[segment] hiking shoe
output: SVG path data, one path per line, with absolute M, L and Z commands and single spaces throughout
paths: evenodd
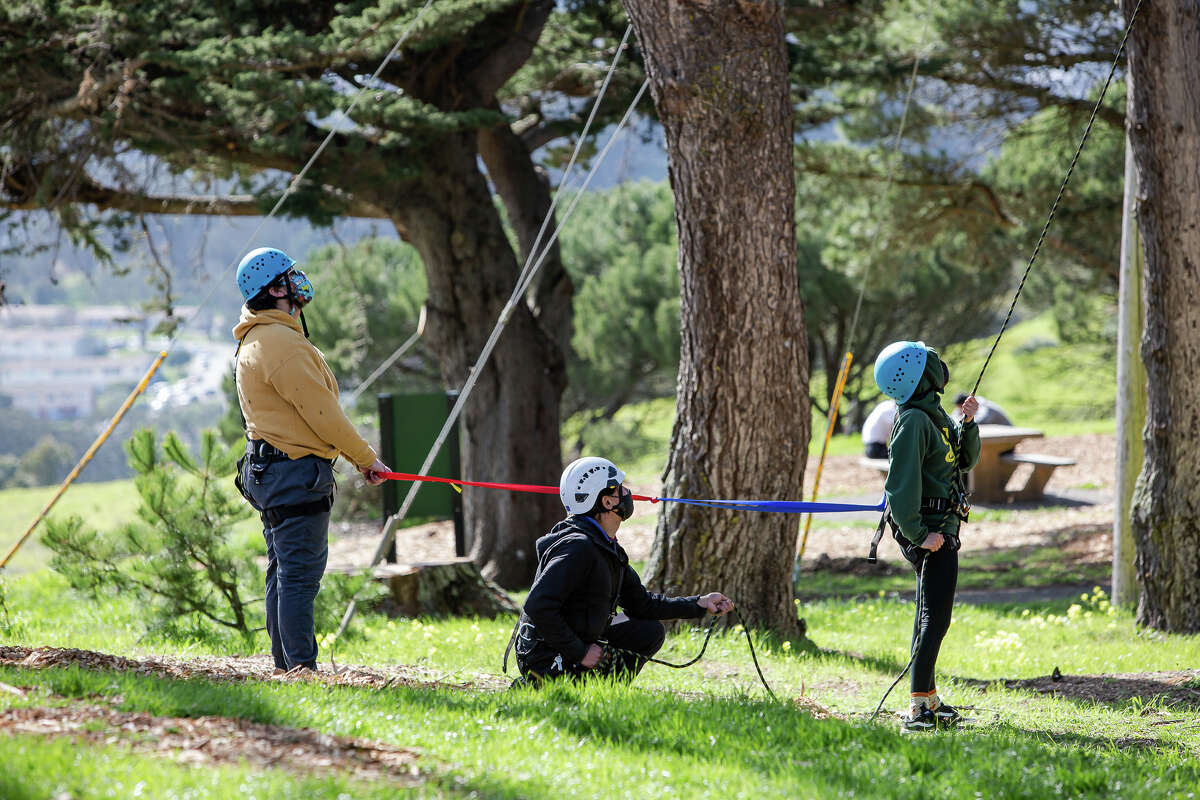
M 959 722 L 963 720 L 963 715 L 956 709 L 948 704 L 943 702 L 932 712 L 938 726 L 942 728 L 950 728 L 956 726 Z
M 905 733 L 922 732 L 932 732 L 936 730 L 938 726 L 938 722 L 933 713 L 926 706 L 921 705 L 902 721 L 901 732 Z

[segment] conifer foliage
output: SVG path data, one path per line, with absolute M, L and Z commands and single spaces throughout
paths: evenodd
M 233 526 L 253 513 L 231 486 L 236 454 L 211 431 L 203 431 L 198 456 L 193 454 L 173 431 L 166 434 L 159 445 L 150 429 L 138 429 L 126 444 L 129 462 L 136 473 L 134 481 L 142 500 L 135 521 L 108 533 L 93 529 L 79 516 L 49 521 L 41 541 L 54 552 L 51 567 L 65 576 L 74 588 L 97 594 L 108 591 L 131 592 L 145 598 L 151 620 L 164 627 L 187 617 L 249 634 L 255 625 L 250 609 L 262 577 L 251 548 L 239 548 L 233 540 Z

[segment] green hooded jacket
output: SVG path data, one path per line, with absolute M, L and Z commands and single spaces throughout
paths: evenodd
M 953 513 L 921 513 L 921 498 L 952 498 L 957 463 L 964 473 L 975 466 L 979 458 L 980 442 L 978 427 L 973 420 L 959 427 L 940 406 L 940 396 L 945 387 L 942 362 L 934 348 L 928 348 L 928 356 L 923 374 L 910 400 L 899 407 L 889 446 L 889 470 L 885 483 L 885 494 L 892 517 L 902 535 L 915 544 L 920 545 L 930 533 L 957 534 L 960 519 Z

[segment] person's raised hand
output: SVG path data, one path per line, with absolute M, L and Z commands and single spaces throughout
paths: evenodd
M 963 416 L 963 421 L 968 422 L 972 420 L 979 408 L 979 401 L 973 395 L 966 398 L 963 402 L 961 407 Z
M 598 644 L 591 644 L 582 660 L 580 661 L 580 665 L 587 669 L 594 669 L 603 656 L 603 650 Z
M 359 470 L 367 482 L 371 485 L 380 485 L 385 479 L 381 473 L 391 472 L 390 468 L 377 458 L 368 468 Z
M 935 552 L 941 548 L 944 542 L 943 534 L 934 532 L 929 534 L 920 546 L 924 549 Z
M 719 592 L 712 592 L 702 596 L 697 600 L 697 604 L 712 614 L 722 615 L 734 609 L 734 604 L 730 599 Z

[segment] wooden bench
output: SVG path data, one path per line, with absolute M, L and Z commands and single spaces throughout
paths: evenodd
M 889 459 L 877 459 L 861 457 L 857 460 L 859 465 L 866 468 L 874 469 L 886 475 L 889 470 Z
M 1034 500 L 1042 497 L 1044 488 L 1056 468 L 1066 466 L 1071 466 L 1077 463 L 1073 459 L 1047 455 L 1019 453 L 1003 453 L 998 456 L 1000 461 L 1011 467 L 1011 471 L 1015 471 L 1017 467 L 1023 464 L 1033 465 L 1032 471 L 1022 486 L 1009 494 L 1012 500 Z

